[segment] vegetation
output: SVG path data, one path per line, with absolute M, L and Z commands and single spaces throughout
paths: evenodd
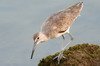
M 60 53 L 58 52 L 53 55 L 47 56 L 47 57 L 42 59 L 38 65 L 39 66 L 100 66 L 100 46 L 99 46 L 95 44 L 91 44 L 86 43 L 82 44 L 78 44 L 74 46 L 69 48 L 68 50 L 64 50 L 64 56 L 67 58 L 62 58 L 60 64 L 57 63 L 57 59 L 54 60 L 52 59 Z

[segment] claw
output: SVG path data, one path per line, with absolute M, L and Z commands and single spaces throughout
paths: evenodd
M 64 57 L 62 51 L 58 56 L 54 57 L 53 60 L 57 59 L 59 65 L 61 59 L 64 58 L 67 58 L 65 57 Z

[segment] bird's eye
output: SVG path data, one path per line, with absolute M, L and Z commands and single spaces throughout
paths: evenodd
M 40 37 L 36 38 L 39 39 L 39 38 Z

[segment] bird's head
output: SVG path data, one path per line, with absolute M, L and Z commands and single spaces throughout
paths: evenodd
M 47 41 L 47 39 L 46 34 L 45 36 L 42 32 L 38 32 L 36 33 L 35 33 L 33 37 L 34 43 L 39 44 L 39 43 Z
M 48 40 L 47 36 L 42 33 L 43 32 L 39 32 L 35 33 L 33 37 L 34 42 L 33 51 L 32 49 L 31 60 L 32 58 L 37 45 L 42 42 L 44 42 Z

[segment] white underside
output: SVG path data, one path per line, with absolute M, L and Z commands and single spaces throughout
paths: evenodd
M 59 33 L 56 37 L 56 38 L 61 36 L 62 35 L 66 34 L 64 33 L 69 33 L 69 31 L 70 27 L 63 33 Z

